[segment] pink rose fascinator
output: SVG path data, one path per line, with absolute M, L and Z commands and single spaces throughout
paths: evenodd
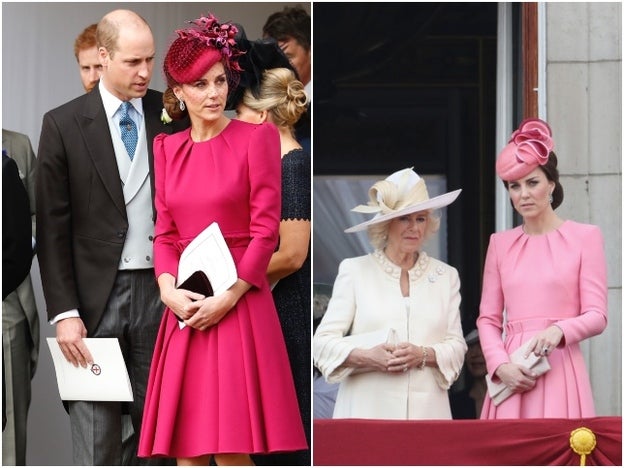
M 535 118 L 532 118 L 522 121 L 517 130 L 512 133 L 508 143 L 503 149 L 499 155 L 496 164 L 496 171 L 498 176 L 505 181 L 517 180 L 525 176 L 535 169 L 539 165 L 544 165 L 548 160 L 550 152 L 553 150 L 554 146 L 551 129 L 545 121 Z

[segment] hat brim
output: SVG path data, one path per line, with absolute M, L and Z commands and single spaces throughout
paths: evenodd
M 372 225 L 388 221 L 394 218 L 422 211 L 437 209 L 450 205 L 458 197 L 462 190 L 463 189 L 458 189 L 435 197 L 420 203 L 415 204 L 394 212 L 383 215 L 377 215 L 372 219 L 348 228 L 343 232 L 350 233 L 360 231 L 365 229 Z

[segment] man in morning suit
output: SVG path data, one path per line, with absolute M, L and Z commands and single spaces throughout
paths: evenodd
M 132 383 L 134 399 L 129 405 L 135 432 L 140 431 L 145 392 L 154 343 L 163 309 L 153 269 L 153 138 L 161 132 L 172 133 L 181 128 L 161 123 L 162 93 L 148 89 L 154 66 L 155 46 L 151 29 L 142 17 L 129 10 L 115 10 L 104 16 L 97 26 L 97 40 L 100 59 L 103 67 L 100 82 L 92 91 L 44 114 L 38 154 L 37 195 L 37 234 L 38 254 L 48 318 L 56 327 L 56 338 L 66 359 L 75 365 L 86 366 L 94 361 L 82 338 L 89 337 L 118 337 Z M 70 401 L 68 405 L 71 425 L 74 463 L 78 465 L 121 465 L 121 402 Z M 145 464 L 168 463 L 168 460 L 142 459 L 136 461 Z
M 2 301 L 2 339 L 6 385 L 6 405 L 7 425 L 2 434 L 2 465 L 26 465 L 27 420 L 31 399 L 31 383 L 34 376 L 38 361 L 40 333 L 40 325 L 31 276 L 28 274 L 14 291 L 7 295 Z M 36 158 L 28 135 L 2 128 L 2 149 L 17 165 L 19 177 L 27 195 L 31 223 L 28 238 L 31 249 L 31 262 L 35 231 L 35 188 Z

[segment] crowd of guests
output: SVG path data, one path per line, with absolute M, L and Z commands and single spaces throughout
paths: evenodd
M 117 337 L 133 384 L 133 402 L 64 401 L 71 425 L 74 462 L 79 465 L 310 465 L 312 406 L 315 418 L 414 419 L 590 417 L 595 414 L 589 379 L 579 344 L 606 328 L 606 271 L 603 238 L 598 227 L 560 218 L 555 211 L 563 199 L 551 129 L 542 119 L 523 120 L 497 159 L 496 169 L 523 224 L 508 231 L 492 234 L 485 261 L 480 309 L 475 329 L 465 334 L 461 324 L 459 272 L 451 265 L 428 255 L 423 247 L 441 226 L 437 210 L 455 202 L 461 189 L 430 198 L 425 179 L 410 167 L 395 172 L 370 187 L 368 202 L 353 209 L 374 216 L 345 232 L 367 231 L 373 253 L 342 261 L 334 284 L 311 290 L 310 15 L 302 8 L 287 8 L 268 17 L 261 39 L 249 40 L 242 26 L 207 14 L 176 30 L 162 64 L 167 90 L 161 92 L 148 88 L 156 65 L 154 39 L 148 22 L 131 10 L 114 10 L 79 34 L 74 49 L 85 94 L 44 114 L 36 161 L 27 137 L 3 130 L 3 195 L 26 202 L 2 209 L 21 228 L 11 240 L 3 229 L 3 364 L 3 439 L 3 464 L 24 464 L 30 383 L 36 368 L 39 326 L 28 271 L 36 247 L 48 317 L 65 358 L 76 366 L 88 367 L 94 360 L 83 338 Z M 180 287 L 177 268 L 184 248 L 212 223 L 218 224 L 236 266 L 237 280 L 224 292 L 212 296 Z M 24 253 L 8 264 L 18 239 Z M 521 359 L 514 352 L 524 345 Z M 536 361 L 547 370 L 537 372 Z

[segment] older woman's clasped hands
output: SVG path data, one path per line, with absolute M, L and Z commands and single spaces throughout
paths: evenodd
M 424 352 L 424 347 L 407 342 L 403 343 L 399 343 L 391 352 L 391 357 L 387 363 L 386 372 L 405 372 L 412 367 L 417 368 L 422 365 L 423 360 L 426 364 L 426 356 Z
M 383 343 L 369 349 L 354 349 L 345 362 L 346 366 L 354 368 L 354 373 L 358 373 L 374 371 L 382 372 L 399 373 L 405 372 L 412 367 L 416 367 L 422 360 L 423 353 L 421 347 L 408 342 L 404 342 L 397 345 Z

